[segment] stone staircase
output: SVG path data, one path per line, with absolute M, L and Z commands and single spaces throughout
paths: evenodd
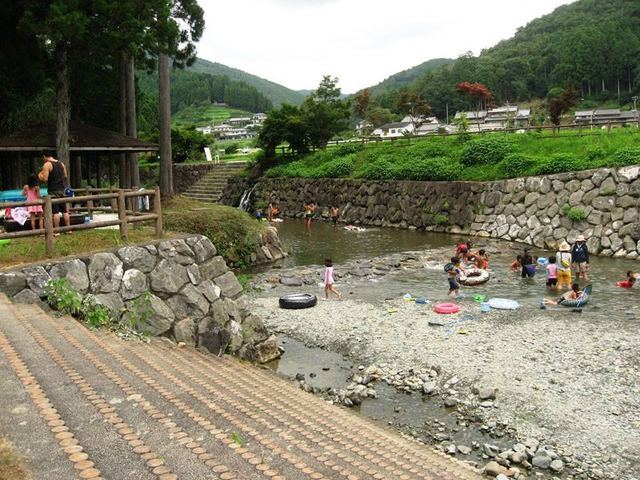
M 226 186 L 228 179 L 243 170 L 246 166 L 246 162 L 224 162 L 217 165 L 213 166 L 203 177 L 185 191 L 183 195 L 190 198 L 204 202 L 215 203 L 219 201 Z

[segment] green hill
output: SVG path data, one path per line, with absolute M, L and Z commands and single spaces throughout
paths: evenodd
M 290 89 L 281 85 L 240 70 L 218 63 L 198 58 L 194 64 L 188 68 L 192 71 L 205 73 L 218 76 L 222 75 L 234 80 L 243 82 L 254 87 L 267 98 L 276 106 L 285 103 L 297 105 L 301 104 L 305 96 L 301 93 Z
M 397 90 L 408 86 L 426 73 L 442 66 L 453 63 L 456 60 L 444 58 L 437 58 L 426 61 L 421 64 L 394 74 L 390 76 L 381 82 L 369 88 L 370 92 L 374 95 L 382 93 L 391 90 Z
M 581 98 L 596 105 L 612 101 L 622 105 L 629 104 L 631 97 L 640 93 L 640 1 L 636 0 L 579 0 L 571 4 L 559 7 L 549 14 L 534 20 L 519 29 L 513 37 L 481 52 L 480 56 L 464 55 L 453 62 L 426 73 L 412 83 L 409 88 L 422 94 L 437 115 L 443 116 L 448 104 L 449 111 L 473 108 L 472 104 L 455 89 L 456 84 L 465 81 L 485 83 L 495 96 L 495 103 L 522 102 L 545 97 L 552 88 L 573 85 L 579 89 Z M 393 106 L 394 97 L 388 94 L 381 96 L 382 106 Z

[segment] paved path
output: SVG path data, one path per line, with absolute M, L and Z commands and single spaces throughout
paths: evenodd
M 35 480 L 97 479 L 124 480 L 134 479 L 187 480 L 218 479 L 479 479 L 471 469 L 342 408 L 328 404 L 270 373 L 230 358 L 219 358 L 157 340 L 147 344 L 122 341 L 113 335 L 89 331 L 72 319 L 51 317 L 37 307 L 13 305 L 0 296 L 0 431 L 25 455 Z

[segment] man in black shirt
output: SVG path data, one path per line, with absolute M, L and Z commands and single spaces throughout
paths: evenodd
M 48 195 L 53 199 L 65 197 L 64 191 L 67 175 L 67 171 L 65 165 L 61 162 L 53 157 L 52 152 L 43 152 L 42 156 L 44 164 L 41 171 L 38 176 L 40 180 L 47 183 Z M 60 224 L 60 218 L 59 214 L 63 214 L 64 218 L 64 222 L 66 226 L 70 225 L 70 218 L 66 202 L 52 205 L 54 227 L 57 228 Z

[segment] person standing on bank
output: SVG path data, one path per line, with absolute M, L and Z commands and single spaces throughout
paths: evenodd
M 64 192 L 67 176 L 67 171 L 65 165 L 61 162 L 53 157 L 51 152 L 46 151 L 42 153 L 43 163 L 42 169 L 38 175 L 40 180 L 47 183 L 48 194 L 52 199 L 65 198 Z M 60 226 L 60 214 L 64 215 L 64 222 L 66 226 L 70 226 L 70 218 L 66 203 L 58 203 L 52 205 L 54 229 Z
M 585 282 L 589 280 L 589 253 L 585 238 L 583 235 L 579 235 L 576 239 L 571 251 L 572 260 L 572 264 L 575 274 L 575 279 L 578 280 L 582 278 Z

